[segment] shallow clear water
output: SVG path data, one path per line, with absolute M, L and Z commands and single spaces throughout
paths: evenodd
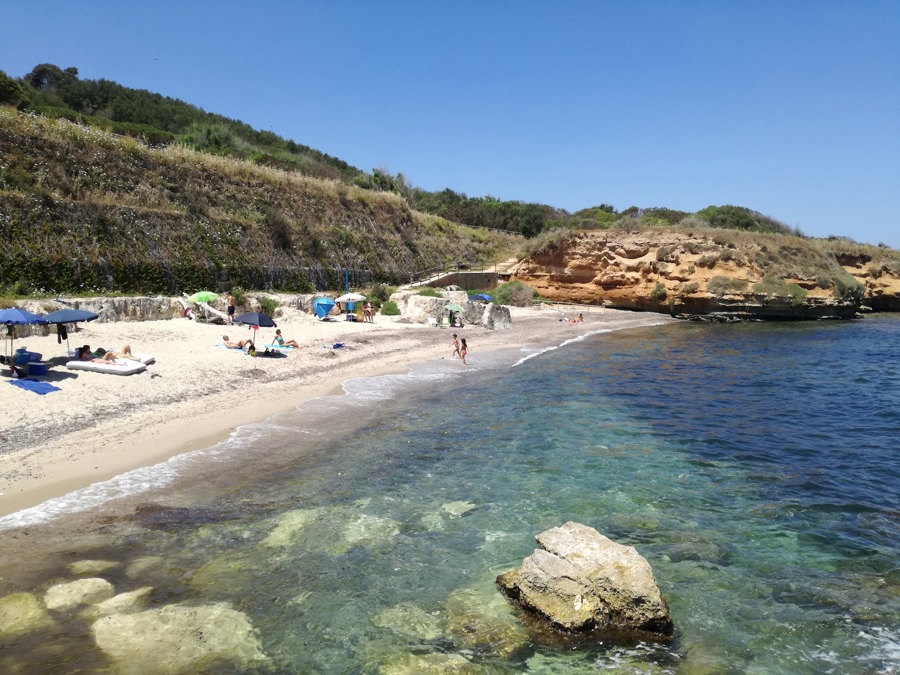
M 898 525 L 900 410 L 900 319 L 878 317 L 847 323 L 685 325 L 594 335 L 539 354 L 474 354 L 469 369 L 447 360 L 419 367 L 411 375 L 353 381 L 344 397 L 326 399 L 242 431 L 227 443 L 20 516 L 0 523 L 12 532 L 47 515 L 147 488 L 126 507 L 106 504 L 109 514 L 139 506 L 135 517 L 111 516 L 76 555 L 130 562 L 152 554 L 166 561 L 140 577 L 109 573 L 118 590 L 152 584 L 156 603 L 225 601 L 250 616 L 276 672 L 414 672 L 436 656 L 463 658 L 479 672 L 559 672 L 874 673 L 900 670 L 900 529 Z M 535 548 L 534 534 L 569 520 L 585 523 L 623 544 L 633 545 L 649 560 L 673 614 L 678 636 L 672 643 L 611 642 L 568 644 L 546 634 L 523 639 L 493 583 L 494 576 L 515 567 Z M 7 648 L 3 663 L 88 671 L 104 663 L 75 617 L 57 636 L 21 640 Z M 59 569 L 73 557 L 60 555 Z

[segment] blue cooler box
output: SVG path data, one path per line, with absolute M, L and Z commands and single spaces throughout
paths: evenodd
M 47 364 L 42 362 L 29 362 L 28 367 L 28 375 L 47 375 Z

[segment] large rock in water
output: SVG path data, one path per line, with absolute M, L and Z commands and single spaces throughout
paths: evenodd
M 238 672 L 255 667 L 261 667 L 268 663 L 248 617 L 242 613 L 221 604 L 199 606 L 173 605 L 141 612 L 106 616 L 92 623 L 92 631 L 97 645 L 113 662 L 112 672 L 140 675 L 148 673 L 182 674 L 204 672 Z
M 673 634 L 673 625 L 668 606 L 657 585 L 650 565 L 634 548 L 617 544 L 592 528 L 572 521 L 535 536 L 540 548 L 524 560 L 520 567 L 499 576 L 497 582 L 507 595 L 564 631 L 581 632 L 596 629 L 626 631 L 666 638 Z

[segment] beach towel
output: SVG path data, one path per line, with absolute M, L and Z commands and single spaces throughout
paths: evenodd
M 23 379 L 10 380 L 9 383 L 20 388 L 42 395 L 55 391 L 59 391 L 61 389 L 49 383 L 36 380 L 32 378 L 21 378 Z

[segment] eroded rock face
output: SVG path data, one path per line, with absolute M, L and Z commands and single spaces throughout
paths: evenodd
M 740 318 L 851 318 L 863 304 L 877 311 L 900 311 L 900 278 L 894 264 L 880 264 L 864 255 L 831 253 L 824 242 L 779 235 L 679 231 L 662 229 L 637 232 L 611 231 L 576 231 L 519 263 L 511 277 L 529 285 L 544 297 L 556 301 L 606 305 L 611 307 L 677 314 L 702 315 L 719 313 Z M 842 269 L 849 281 L 855 280 L 863 285 L 862 298 L 841 300 L 826 277 Z M 792 267 L 791 276 L 778 277 L 778 284 L 763 283 L 769 274 Z M 775 259 L 793 261 L 797 264 L 771 263 Z
M 620 545 L 587 526 L 572 521 L 537 535 L 536 539 L 540 546 L 520 567 L 497 577 L 497 582 L 506 594 L 526 608 L 537 613 L 558 628 L 572 632 L 582 632 L 597 629 L 631 632 L 663 638 L 673 635 L 673 625 L 668 606 L 657 585 L 650 565 L 634 548 Z
M 461 319 L 465 325 L 480 325 L 489 330 L 506 329 L 511 328 L 511 316 L 509 308 L 492 302 L 487 304 L 469 300 L 465 291 L 450 291 L 445 293 L 445 297 L 438 298 L 419 295 L 414 291 L 398 291 L 391 295 L 391 300 L 396 303 L 404 320 L 415 323 L 428 323 L 430 317 L 439 320 L 448 318 L 447 303 L 454 303 L 462 307 Z

